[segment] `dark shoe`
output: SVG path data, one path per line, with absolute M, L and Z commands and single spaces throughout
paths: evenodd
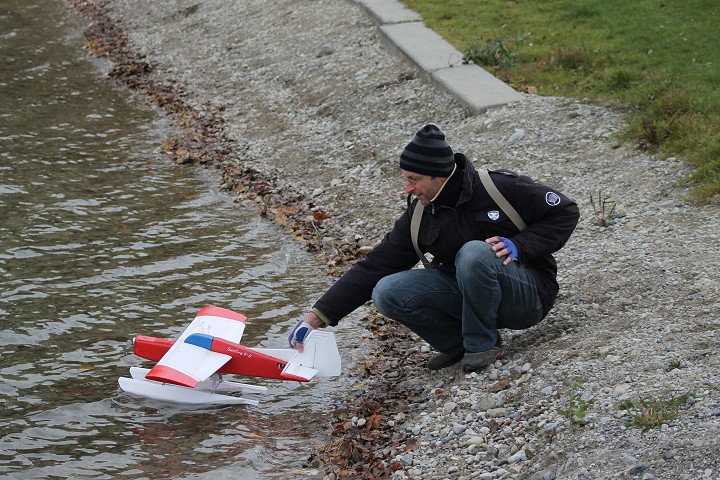
M 479 370 L 495 362 L 497 359 L 502 358 L 503 352 L 499 347 L 494 347 L 487 351 L 474 353 L 470 352 L 466 352 L 462 360 L 461 366 L 465 372 L 471 372 Z
M 439 370 L 453 365 L 459 361 L 463 358 L 464 352 L 460 352 L 455 354 L 438 353 L 429 359 L 427 363 L 427 367 L 431 370 Z

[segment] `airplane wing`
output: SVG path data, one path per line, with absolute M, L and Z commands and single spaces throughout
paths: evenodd
M 165 383 L 170 383 L 194 388 L 198 383 L 206 379 L 230 360 L 230 356 L 205 349 L 185 342 L 188 336 L 195 333 L 201 333 L 218 337 L 237 343 L 241 340 L 247 318 L 243 315 L 228 309 L 212 306 L 202 308 L 190 324 L 160 360 L 150 371 L 146 376 L 147 379 Z

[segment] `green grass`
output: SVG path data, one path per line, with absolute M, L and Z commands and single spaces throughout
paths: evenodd
M 618 404 L 619 409 L 628 411 L 629 417 L 627 421 L 627 425 L 637 427 L 646 430 L 658 427 L 676 420 L 680 415 L 680 410 L 686 403 L 690 395 L 686 393 L 675 397 L 662 399 L 658 398 L 640 398 L 636 401 L 628 400 L 623 401 Z
M 467 60 L 480 64 L 520 91 L 535 92 L 541 95 L 565 96 L 599 102 L 609 102 L 627 110 L 629 127 L 624 138 L 645 150 L 679 157 L 694 166 L 694 197 L 702 202 L 720 198 L 720 42 L 716 39 L 720 26 L 720 1 L 711 0 L 403 0 L 407 5 L 421 14 L 426 24 L 465 54 Z

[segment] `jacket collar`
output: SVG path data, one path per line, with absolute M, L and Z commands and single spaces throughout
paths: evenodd
M 453 175 L 449 177 L 439 194 L 431 203 L 433 214 L 436 207 L 447 207 L 454 208 L 460 204 L 467 201 L 471 198 L 473 189 L 473 176 L 477 176 L 473 166 L 463 154 L 455 153 L 455 169 Z
M 464 154 L 460 153 L 455 153 L 455 160 L 458 170 L 456 173 L 461 175 L 462 181 L 462 185 L 459 197 L 457 201 L 457 205 L 467 202 L 472 196 L 475 186 L 474 180 L 478 177 L 477 173 L 474 167 Z

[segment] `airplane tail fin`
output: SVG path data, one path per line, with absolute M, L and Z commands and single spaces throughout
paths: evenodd
M 337 346 L 334 333 L 323 330 L 313 330 L 305 340 L 303 352 L 296 352 L 288 362 L 282 373 L 308 378 L 311 378 L 316 375 L 321 376 L 338 376 L 341 372 L 341 359 Z

